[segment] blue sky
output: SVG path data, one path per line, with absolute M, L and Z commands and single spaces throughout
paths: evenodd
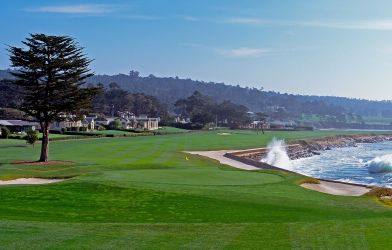
M 142 75 L 173 76 L 209 81 L 214 81 L 292 93 L 342 96 L 375 99 L 392 99 L 392 1 L 386 0 L 330 0 L 326 1 L 302 0 L 291 1 L 233 0 L 183 0 L 87 1 L 1 1 L 0 6 L 0 68 L 9 68 L 9 63 L 5 44 L 18 45 L 30 33 L 42 33 L 73 36 L 85 48 L 89 56 L 95 60 L 91 66 L 94 72 L 101 74 L 127 73 L 131 68 L 140 71 Z

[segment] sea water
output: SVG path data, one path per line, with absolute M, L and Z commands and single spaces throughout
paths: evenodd
M 334 180 L 352 183 L 390 187 L 392 187 L 392 142 L 383 142 L 381 143 L 375 143 L 359 144 L 355 147 L 336 148 L 331 150 L 322 151 L 320 155 L 316 155 L 311 157 L 295 160 L 291 160 L 289 165 L 280 167 L 309 176 L 330 180 Z

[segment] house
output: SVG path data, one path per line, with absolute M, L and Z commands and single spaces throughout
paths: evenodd
M 52 131 L 60 131 L 58 132 L 67 131 L 85 131 L 94 130 L 95 128 L 95 122 L 94 117 L 87 117 L 85 116 L 81 117 L 81 118 L 75 115 L 70 114 L 66 115 L 64 114 L 59 117 L 63 120 L 59 121 L 53 122 L 50 127 L 51 132 Z
M 134 120 L 136 123 L 134 127 L 136 128 L 134 129 L 152 130 L 157 130 L 159 127 L 159 118 L 148 118 L 147 115 L 141 115 L 143 116 L 135 117 Z
M 270 127 L 271 129 L 280 130 L 293 130 L 295 127 L 296 126 L 294 122 L 290 121 L 285 122 L 281 121 L 271 121 L 270 123 Z
M 270 123 L 265 121 L 253 121 L 251 124 L 251 128 L 256 129 L 269 129 L 270 127 Z
M 239 126 L 242 128 L 249 129 L 269 129 L 270 127 L 270 123 L 265 121 L 254 121 L 249 124 Z
M 122 125 L 124 129 L 147 130 L 157 130 L 159 127 L 159 123 L 160 119 L 158 118 L 150 118 L 146 115 L 141 115 L 138 117 L 134 116 L 127 118 L 123 118 L 121 119 Z
M 36 130 L 38 127 L 39 129 L 39 124 L 36 122 L 27 121 L 21 120 L 0 120 L 0 127 L 6 127 L 13 133 L 25 133 L 29 131 L 30 130 Z
M 118 120 L 122 123 L 121 124 L 122 129 L 129 130 L 157 130 L 159 124 L 160 118 L 151 118 L 146 115 L 135 116 L 133 113 L 126 111 L 124 112 L 118 112 L 118 117 L 114 118 L 114 117 L 107 118 L 109 117 L 99 117 L 94 119 L 94 126 L 96 130 L 99 126 L 109 127 L 109 126 L 113 121 Z M 88 119 L 89 117 L 85 118 Z
M 107 118 L 103 117 L 99 117 L 95 119 L 94 118 L 94 122 L 96 127 L 101 126 L 108 126 L 110 123 L 111 122 L 115 120 L 115 118 Z
M 175 123 L 185 124 L 187 123 L 191 123 L 190 118 L 184 118 L 180 116 L 177 116 L 175 119 Z
M 85 127 L 90 131 L 95 130 L 95 119 L 97 119 L 97 116 L 84 116 L 82 120 L 82 124 L 84 128 Z

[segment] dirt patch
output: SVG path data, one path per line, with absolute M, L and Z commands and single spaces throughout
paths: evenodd
M 11 164 L 18 165 L 23 165 L 36 166 L 40 166 L 57 165 L 72 165 L 77 163 L 70 161 L 53 160 L 51 161 L 44 162 L 32 161 L 17 161 L 11 162 Z

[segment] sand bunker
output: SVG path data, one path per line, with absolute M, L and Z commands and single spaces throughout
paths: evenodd
M 367 187 L 343 183 L 339 183 L 326 181 L 321 181 L 320 179 L 320 184 L 315 184 L 305 183 L 301 185 L 302 187 L 316 191 L 324 193 L 333 194 L 331 195 L 351 196 L 360 196 L 370 191 L 371 189 Z
M 0 185 L 32 185 L 47 184 L 59 182 L 66 180 L 64 179 L 51 179 L 33 178 L 18 178 L 20 179 L 8 180 L 0 180 Z

